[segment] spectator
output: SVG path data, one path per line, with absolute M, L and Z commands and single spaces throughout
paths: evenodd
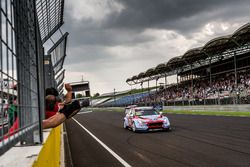
M 58 96 L 59 94 L 57 90 L 55 88 L 51 87 L 52 88 L 47 88 L 45 92 L 46 97 L 50 95 L 53 95 L 55 98 L 55 103 L 52 99 L 52 101 L 47 98 L 47 99 L 45 98 L 46 107 L 45 110 L 46 110 L 45 113 L 45 118 L 47 119 L 51 117 L 57 113 L 59 109 L 59 100 Z
M 8 113 L 9 123 L 9 127 L 11 127 L 15 121 L 17 117 L 17 104 L 16 97 L 13 98 L 12 96 L 9 100 L 10 106 L 9 104 Z
M 3 100 L 3 106 L 4 104 L 3 109 L 3 116 L 4 118 L 7 117 L 8 113 L 8 110 L 9 106 L 7 102 L 8 101 Z
M 67 93 L 65 97 L 65 101 L 61 103 L 57 103 L 56 97 L 56 93 L 55 92 L 53 93 L 50 92 L 46 97 L 46 112 L 49 111 L 55 111 L 56 106 L 58 106 L 58 111 L 52 116 L 47 119 L 43 120 L 42 125 L 43 129 L 49 128 L 53 128 L 59 125 L 65 121 L 65 120 L 70 118 L 80 111 L 81 108 L 80 105 L 79 101 L 73 101 L 72 103 L 72 88 L 69 84 L 65 84 L 65 88 L 67 91 Z

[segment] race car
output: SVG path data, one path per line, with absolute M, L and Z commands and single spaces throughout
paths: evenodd
M 125 114 L 123 126 L 126 129 L 130 129 L 134 132 L 143 131 L 165 130 L 170 130 L 170 124 L 169 119 L 165 116 L 162 115 L 162 112 L 158 112 L 157 110 L 152 107 L 136 107 L 131 106 L 133 107 L 126 107 L 125 110 Z

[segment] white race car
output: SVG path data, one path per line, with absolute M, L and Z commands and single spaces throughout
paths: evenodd
M 169 119 L 165 116 L 163 116 L 161 112 L 159 112 L 155 109 L 152 107 L 140 107 L 133 106 L 125 108 L 125 112 L 126 116 L 124 118 L 124 128 L 126 129 L 130 128 L 131 130 L 135 132 L 140 131 L 162 130 L 170 130 L 170 124 Z

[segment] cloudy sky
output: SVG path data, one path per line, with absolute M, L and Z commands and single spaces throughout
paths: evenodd
M 126 79 L 145 71 L 150 68 L 167 61 L 173 57 L 183 55 L 186 51 L 195 47 L 200 47 L 213 38 L 231 34 L 244 24 L 250 22 L 250 5 L 249 0 L 211 0 L 207 1 L 195 0 L 66 0 L 64 17 L 65 23 L 62 30 L 70 32 L 68 42 L 67 55 L 64 66 L 66 70 L 65 82 L 81 81 L 83 75 L 84 80 L 90 81 L 92 94 L 112 92 L 114 88 L 118 91 L 128 90 L 131 87 L 126 84 Z

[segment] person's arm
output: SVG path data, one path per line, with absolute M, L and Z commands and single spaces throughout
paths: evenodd
M 64 103 L 66 104 L 71 102 L 72 100 L 72 88 L 70 84 L 65 84 L 65 89 L 67 90 L 67 94 L 66 94 Z
M 56 127 L 62 123 L 66 120 L 66 118 L 64 114 L 57 112 L 59 113 L 57 113 L 51 117 L 42 121 L 42 125 L 43 129 L 51 128 L 55 128 Z

